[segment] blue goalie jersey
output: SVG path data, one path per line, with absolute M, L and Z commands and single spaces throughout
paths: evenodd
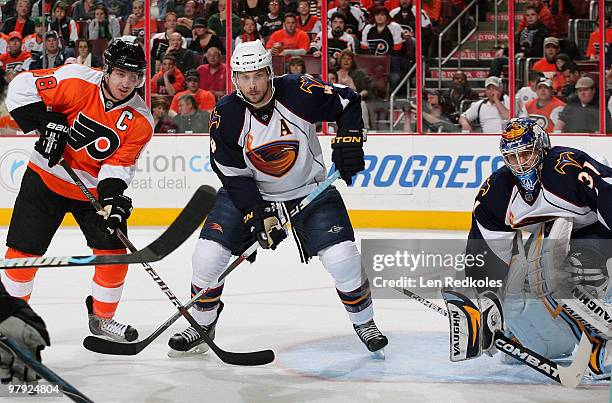
M 211 113 L 210 126 L 212 167 L 229 193 L 235 206 L 244 211 L 264 201 L 287 201 L 305 196 L 326 178 L 326 169 L 314 124 L 323 121 L 336 121 L 339 133 L 352 129 L 363 130 L 360 96 L 350 88 L 338 85 L 330 85 L 307 75 L 285 75 L 274 79 L 275 92 L 272 101 L 264 108 L 254 109 L 239 98 L 235 92 L 221 99 Z

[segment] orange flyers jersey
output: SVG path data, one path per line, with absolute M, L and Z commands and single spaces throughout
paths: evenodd
M 20 72 L 24 70 L 28 70 L 32 59 L 32 55 L 28 52 L 21 51 L 17 57 L 13 57 L 8 52 L 0 55 L 0 61 L 2 68 L 6 71 L 11 71 Z
M 540 126 L 549 133 L 552 133 L 559 119 L 559 113 L 565 108 L 565 103 L 556 97 L 553 96 L 549 103 L 541 108 L 538 105 L 538 99 L 531 100 L 525 103 L 523 112 L 521 116 L 528 117 L 535 120 Z
M 151 138 L 154 126 L 152 117 L 143 99 L 136 94 L 121 103 L 113 103 L 104 99 L 100 85 L 103 75 L 103 71 L 76 64 L 70 64 L 50 69 L 29 71 L 17 75 L 10 84 L 6 100 L 7 107 L 17 122 L 24 128 L 17 116 L 23 116 L 23 112 L 29 112 L 28 106 L 33 109 L 42 101 L 48 110 L 65 114 L 72 129 L 64 153 L 64 158 L 77 173 L 89 189 L 97 196 L 96 189 L 98 182 L 106 178 L 120 178 L 129 185 L 135 173 L 137 159 L 145 146 Z M 56 193 L 73 199 L 86 200 L 80 191 L 61 166 L 48 167 L 47 161 L 35 150 L 30 159 L 29 167 L 39 173 L 48 187 Z

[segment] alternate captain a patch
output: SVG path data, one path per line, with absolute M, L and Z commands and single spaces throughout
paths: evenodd
M 248 140 L 246 156 L 256 169 L 265 174 L 276 177 L 281 177 L 291 170 L 295 163 L 299 152 L 299 141 L 295 140 L 279 140 L 263 144 L 252 149 Z

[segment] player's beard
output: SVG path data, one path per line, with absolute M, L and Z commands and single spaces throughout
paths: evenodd
M 245 98 L 253 105 L 257 108 L 262 107 L 268 104 L 268 102 L 267 101 L 265 105 L 260 105 L 268 95 L 271 91 L 271 89 L 270 82 L 268 82 L 266 90 L 260 97 L 256 100 L 249 99 L 249 97 L 245 95 Z

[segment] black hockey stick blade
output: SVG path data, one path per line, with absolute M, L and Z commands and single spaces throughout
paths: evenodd
M 29 367 L 35 371 L 40 377 L 51 383 L 60 386 L 64 395 L 75 402 L 86 403 L 93 403 L 93 401 L 49 368 L 36 359 L 27 351 L 22 348 L 4 335 L 0 334 L 0 343 L 5 348 L 11 351 L 12 354 L 17 357 Z
M 216 198 L 216 191 L 212 187 L 204 185 L 199 187 L 188 203 L 183 209 L 175 220 L 160 236 L 146 247 L 133 253 L 121 255 L 60 256 L 0 259 L 0 269 L 17 269 L 35 267 L 91 266 L 96 265 L 127 264 L 159 261 L 176 249 L 197 229 L 198 229 L 213 206 Z

